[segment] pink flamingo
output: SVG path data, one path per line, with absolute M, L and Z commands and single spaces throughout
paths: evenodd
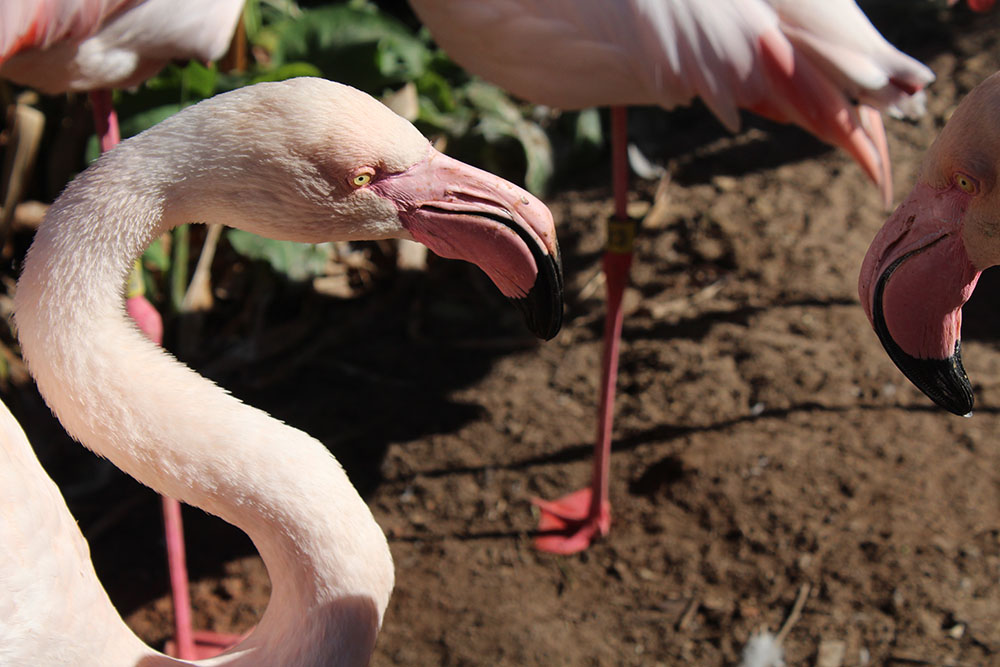
M 111 89 L 136 86 L 157 72 L 171 60 L 195 58 L 208 61 L 220 58 L 228 46 L 243 7 L 243 0 L 200 2 L 196 0 L 17 0 L 0 5 L 0 76 L 52 95 L 70 91 L 89 92 L 94 120 L 102 151 L 109 150 L 120 142 L 118 123 L 111 101 Z M 162 501 L 174 614 L 176 654 L 183 659 L 209 655 L 234 642 L 235 638 L 208 632 L 192 632 L 192 626 L 180 504 L 165 496 Z M 127 311 L 145 334 L 158 345 L 162 342 L 163 326 L 159 313 L 145 297 L 141 275 L 136 268 L 131 278 L 126 300 Z
M 872 325 L 889 356 L 899 369 L 934 402 L 957 415 L 971 414 L 974 394 L 962 363 L 960 340 L 962 306 L 970 297 L 983 270 L 1000 263 L 1000 242 L 995 231 L 1000 202 L 1000 122 L 1000 74 L 994 74 L 965 97 L 925 156 L 915 186 L 874 238 L 863 262 L 859 282 L 859 297 Z
M 124 313 L 122 288 L 135 257 L 154 239 L 177 224 L 198 220 L 234 225 L 275 238 L 309 242 L 400 237 L 420 241 L 439 254 L 477 263 L 504 294 L 520 305 L 535 332 L 548 339 L 557 332 L 562 318 L 561 274 L 552 216 L 542 202 L 513 184 L 436 152 L 413 126 L 364 93 L 334 82 L 307 78 L 246 87 L 196 104 L 108 152 L 69 185 L 50 209 L 27 256 L 15 298 L 15 316 L 24 356 L 43 396 L 71 435 L 153 489 L 211 512 L 246 530 L 260 552 L 272 581 L 272 598 L 258 625 L 247 638 L 206 665 L 363 665 L 369 660 L 393 584 L 393 565 L 385 537 L 338 462 L 320 442 L 243 403 L 181 364 L 138 332 Z M 165 665 L 178 663 L 143 644 L 124 624 L 98 582 L 82 534 L 9 413 L 0 416 L 0 604 L 0 665 Z
M 736 132 L 741 108 L 774 120 L 799 125 L 822 140 L 847 150 L 879 187 L 887 208 L 892 197 L 889 155 L 879 109 L 921 113 L 920 91 L 934 78 L 932 72 L 887 43 L 852 0 L 554 0 L 517 0 L 453 3 L 442 0 L 409 0 L 440 46 L 465 68 L 530 101 L 565 109 L 612 105 L 612 143 L 615 219 L 611 222 L 603 265 L 608 286 L 601 391 L 591 486 L 554 501 L 534 500 L 542 512 L 536 546 L 545 551 L 566 554 L 579 552 L 610 529 L 608 486 L 614 396 L 622 318 L 621 300 L 631 262 L 635 226 L 627 220 L 625 208 L 627 187 L 625 110 L 623 104 L 654 104 L 672 109 L 699 96 L 726 127 Z

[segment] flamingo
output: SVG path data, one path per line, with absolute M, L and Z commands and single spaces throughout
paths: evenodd
M 110 89 L 136 86 L 158 72 L 169 60 L 197 58 L 208 61 L 219 59 L 227 49 L 245 0 L 220 0 L 212 3 L 193 0 L 17 0 L 0 4 L 0 76 L 53 95 L 73 91 L 88 91 L 102 152 L 112 149 L 120 140 L 117 117 L 113 107 Z M 176 651 L 180 658 L 206 656 L 233 642 L 235 638 L 192 630 L 180 504 L 175 500 L 164 496 L 162 503 L 174 615 Z M 162 344 L 163 326 L 160 315 L 144 295 L 142 277 L 137 265 L 133 271 L 126 302 L 127 311 L 151 340 Z
M 564 109 L 611 105 L 614 211 L 603 261 L 607 293 L 601 389 L 591 486 L 553 501 L 533 500 L 542 513 L 535 547 L 561 555 L 582 551 L 611 528 L 608 485 L 615 385 L 622 320 L 621 300 L 631 262 L 635 226 L 626 218 L 626 104 L 653 104 L 672 109 L 699 97 L 732 132 L 740 127 L 739 109 L 746 109 L 777 121 L 797 124 L 824 141 L 846 149 L 880 189 L 887 209 L 892 200 L 892 184 L 887 144 L 879 108 L 915 116 L 923 111 L 922 89 L 933 80 L 933 72 L 888 44 L 852 0 L 567 0 L 542 2 L 534 0 L 452 3 L 445 0 L 409 0 L 440 46 L 463 67 L 530 101 Z
M 385 537 L 339 464 L 317 440 L 245 404 L 180 363 L 141 334 L 123 312 L 123 286 L 135 256 L 168 228 L 193 220 L 224 223 L 275 238 L 308 242 L 399 237 L 420 241 L 442 256 L 474 261 L 525 313 L 530 327 L 543 338 L 552 338 L 562 324 L 561 271 L 552 216 L 542 202 L 517 186 L 437 152 L 413 126 L 364 93 L 332 81 L 306 78 L 246 87 L 204 101 L 123 142 L 76 178 L 50 208 L 28 253 L 15 297 L 15 318 L 24 357 L 46 401 L 73 437 L 153 489 L 204 509 L 245 530 L 258 548 L 272 580 L 272 598 L 256 629 L 239 644 L 211 661 L 212 665 L 359 665 L 368 662 L 393 584 L 393 565 Z M 0 417 L 0 462 L 0 665 L 163 665 L 177 663 L 145 646 L 122 622 L 96 578 L 84 540 L 62 500 L 7 412 Z
M 910 380 L 938 405 L 960 416 L 971 413 L 975 398 L 962 361 L 960 340 L 962 306 L 970 298 L 983 269 L 1000 263 L 1000 242 L 996 234 L 996 221 L 1000 207 L 1000 164 L 997 157 L 1000 153 L 1000 72 L 989 77 L 966 96 L 925 155 L 914 188 L 882 226 L 865 256 L 859 279 L 859 297 L 871 324 L 891 359 Z

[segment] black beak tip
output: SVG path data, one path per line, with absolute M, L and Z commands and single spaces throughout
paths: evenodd
M 528 327 L 535 335 L 544 340 L 552 340 L 560 330 L 563 320 L 564 296 L 562 267 L 558 258 L 550 254 L 534 253 L 538 270 L 537 280 L 525 297 L 510 299 L 522 313 Z
M 962 362 L 960 341 L 956 341 L 954 352 L 951 356 L 941 359 L 922 359 L 914 357 L 902 350 L 890 334 L 883 312 L 883 292 L 894 265 L 880 277 L 875 290 L 872 311 L 875 331 L 888 355 L 894 363 L 913 384 L 939 406 L 959 416 L 966 416 L 972 412 L 974 401 L 974 394 Z
M 955 353 L 946 359 L 918 359 L 900 351 L 899 357 L 889 354 L 905 376 L 926 395 L 939 406 L 959 416 L 969 415 L 973 410 L 974 394 L 969 380 L 963 367 L 960 352 L 960 343 L 956 343 Z

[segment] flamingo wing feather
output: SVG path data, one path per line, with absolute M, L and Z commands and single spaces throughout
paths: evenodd
M 18 53 L 31 49 L 45 49 L 60 41 L 67 40 L 82 40 L 96 33 L 109 18 L 129 4 L 135 4 L 135 0 L 12 0 L 0 4 L 0 63 Z
M 929 69 L 894 48 L 877 32 L 853 0 L 530 0 L 497 0 L 487 3 L 453 3 L 442 0 L 410 0 L 440 45 L 462 66 L 532 102 L 570 109 L 610 105 L 656 104 L 670 109 L 699 97 L 728 129 L 739 129 L 739 109 L 750 110 L 777 121 L 797 124 L 826 142 L 845 148 L 882 188 L 884 200 L 892 198 L 884 130 L 866 109 L 909 115 L 922 113 L 922 89 L 935 78 Z
M 18 1 L 0 4 L 0 76 L 48 93 L 134 86 L 153 75 L 170 60 L 196 58 L 206 61 L 218 59 L 226 50 L 242 10 L 243 0 L 53 0 L 43 0 L 37 3 Z

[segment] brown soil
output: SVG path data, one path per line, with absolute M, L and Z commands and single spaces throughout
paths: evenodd
M 248 278 L 263 312 L 244 314 L 239 332 L 201 323 L 210 336 L 187 358 L 238 395 L 322 439 L 344 463 L 390 540 L 398 580 L 378 644 L 375 665 L 735 665 L 751 632 L 780 628 L 804 585 L 809 597 L 785 641 L 789 665 L 816 664 L 820 649 L 844 648 L 843 665 L 1000 665 L 1000 379 L 999 319 L 989 273 L 966 311 L 965 358 L 978 395 L 975 418 L 962 420 L 937 409 L 905 380 L 883 353 L 857 302 L 855 287 L 860 260 L 884 217 L 876 190 L 843 153 L 827 149 L 797 130 L 748 119 L 744 133 L 730 137 L 701 109 L 668 114 L 643 110 L 632 115 L 640 132 L 663 128 L 654 157 L 670 166 L 667 214 L 642 229 L 623 341 L 613 462 L 611 535 L 582 555 L 558 558 L 532 550 L 533 496 L 556 497 L 589 481 L 603 306 L 599 269 L 603 222 L 611 211 L 603 166 L 586 187 L 549 198 L 560 228 L 568 282 L 567 327 L 552 343 L 528 343 L 516 316 L 475 270 L 453 262 L 434 262 L 427 274 L 402 276 L 356 300 L 327 300 L 301 288 Z M 39 452 L 66 493 L 91 543 L 100 573 L 130 625 L 157 646 L 171 633 L 156 496 L 61 439 L 31 391 L 21 387 L 4 396 L 37 441 L 51 443 Z M 974 19 L 966 12 L 908 15 L 889 2 L 879 25 L 898 45 L 931 65 L 939 78 L 930 91 L 929 115 L 916 124 L 887 120 L 899 200 L 912 183 L 918 160 L 960 97 L 1000 66 L 1000 12 Z M 194 600 L 200 627 L 241 631 L 253 625 L 267 602 L 267 577 L 251 545 L 235 530 L 192 509 L 186 513 Z M 654 195 L 650 184 L 636 186 L 637 213 Z M 107 475 L 111 483 L 78 484 Z

